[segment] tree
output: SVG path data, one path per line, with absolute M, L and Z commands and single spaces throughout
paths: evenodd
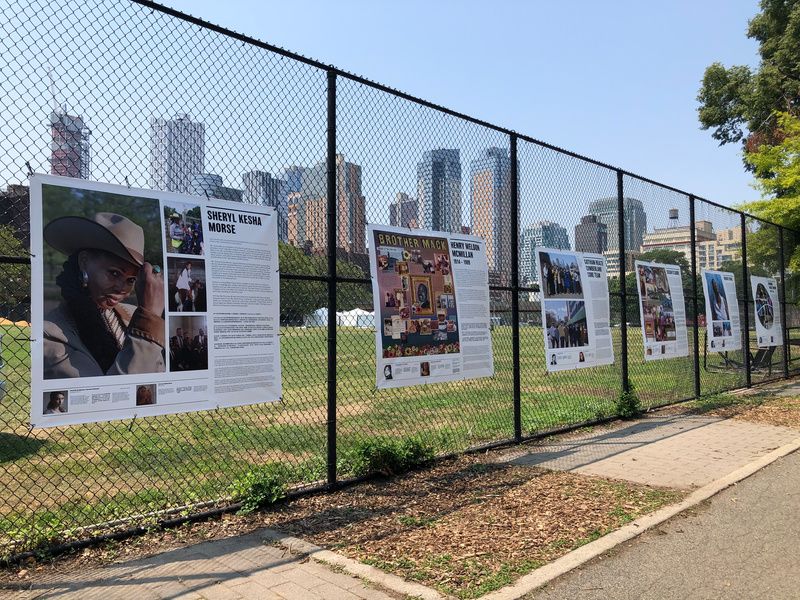
M 777 112 L 775 116 L 776 129 L 774 134 L 775 142 L 771 144 L 764 144 L 745 152 L 745 160 L 752 169 L 756 178 L 755 187 L 767 198 L 745 204 L 740 207 L 755 216 L 783 226 L 794 231 L 784 231 L 784 254 L 788 269 L 787 284 L 787 301 L 796 301 L 799 297 L 797 293 L 800 274 L 800 240 L 795 232 L 800 231 L 800 118 L 785 112 Z M 774 276 L 780 272 L 778 246 L 780 242 L 777 228 L 765 225 L 748 234 L 748 261 L 750 265 Z
M 755 70 L 739 65 L 726 68 L 718 61 L 707 67 L 697 99 L 700 103 L 698 114 L 702 129 L 713 129 L 712 137 L 722 144 L 733 143 L 745 140 L 746 144 L 770 143 L 775 126 L 773 111 L 796 111 L 800 106 L 800 0 L 761 0 L 759 13 L 749 21 L 747 36 L 758 41 L 761 61 Z
M 29 320 L 30 288 L 30 266 L 26 264 L 10 264 L 0 264 L 0 276 L 4 284 L 0 288 L 0 316 L 14 321 L 19 320 Z M 0 225 L 0 256 L 19 258 L 29 257 L 29 253 L 17 236 L 15 236 L 15 229 L 8 225 Z
M 299 275 L 325 277 L 327 273 L 327 257 L 304 253 L 302 249 L 279 241 L 279 264 L 281 275 L 281 319 L 284 324 L 301 324 L 306 316 L 320 308 L 327 306 L 327 282 L 316 280 L 293 279 L 284 275 Z M 371 288 L 369 284 L 339 282 L 337 286 L 337 310 L 341 311 L 350 310 L 357 307 L 368 308 L 372 306 Z M 365 274 L 359 266 L 343 260 L 336 260 L 338 276 L 350 278 L 364 278 Z

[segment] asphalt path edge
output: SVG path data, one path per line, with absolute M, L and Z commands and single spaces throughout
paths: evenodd
M 482 600 L 515 600 L 543 586 L 591 560 L 632 539 L 648 530 L 661 524 L 682 512 L 694 507 L 729 487 L 751 476 L 775 461 L 800 449 L 800 437 L 780 447 L 736 470 L 694 491 L 682 501 L 641 517 L 594 541 L 582 546 L 518 579 L 515 583 L 496 591 L 482 596 Z

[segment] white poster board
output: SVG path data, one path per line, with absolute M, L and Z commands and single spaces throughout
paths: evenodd
M 723 352 L 741 349 L 741 333 L 738 302 L 736 292 L 734 274 L 729 272 L 701 269 L 701 276 L 704 289 L 707 336 L 707 349 L 711 352 Z
M 539 275 L 542 318 L 547 370 L 551 372 L 603 365 L 614 364 L 613 345 L 610 327 L 610 307 L 605 258 L 601 255 L 546 248 L 536 248 L 537 267 Z
M 279 287 L 276 212 L 271 208 L 45 175 L 33 175 L 31 181 L 32 324 L 32 387 L 31 424 L 36 428 L 152 416 L 279 400 L 281 396 L 279 337 Z
M 478 237 L 451 233 L 369 225 L 368 234 L 376 332 L 376 386 L 381 389 L 492 376 L 494 372 L 489 305 L 488 268 L 484 241 Z
M 780 303 L 777 282 L 775 278 L 750 276 L 752 294 L 754 305 L 755 325 L 758 348 L 764 348 L 783 345 L 783 338 Z
M 688 356 L 688 336 L 680 266 L 640 261 L 635 261 L 636 281 L 640 307 L 641 324 L 644 347 L 645 361 Z

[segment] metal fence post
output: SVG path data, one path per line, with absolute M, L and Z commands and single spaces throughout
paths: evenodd
M 745 369 L 746 387 L 751 387 L 751 373 L 749 319 L 749 295 L 751 292 L 751 287 L 748 276 L 747 257 L 746 237 L 747 226 L 745 213 L 740 213 L 740 218 L 742 233 L 742 262 L 743 300 L 743 327 L 744 339 L 743 358 Z
M 789 377 L 789 353 L 790 349 L 789 342 L 789 330 L 787 326 L 786 295 L 785 276 L 786 278 L 785 267 L 785 250 L 784 229 L 780 225 L 778 228 L 779 236 L 779 258 L 780 264 L 779 268 L 780 278 L 780 301 L 782 325 L 783 337 L 783 371 L 785 379 Z
M 326 184 L 327 204 L 328 298 L 328 316 L 327 331 L 328 335 L 327 386 L 327 482 L 330 487 L 335 486 L 337 481 L 337 387 L 336 383 L 337 355 L 337 333 L 336 322 L 337 300 L 337 267 L 336 263 L 337 221 L 336 134 L 336 72 L 332 69 L 327 71 L 327 180 Z
M 521 441 L 522 437 L 521 398 L 521 374 L 519 328 L 520 317 L 519 312 L 519 256 L 518 252 L 519 234 L 519 206 L 517 136 L 513 132 L 510 136 L 510 184 L 512 197 L 511 208 L 511 245 L 512 279 L 511 283 L 512 293 L 512 344 L 513 366 L 513 401 L 514 437 L 517 442 Z
M 626 265 L 625 231 L 624 212 L 624 176 L 622 170 L 617 170 L 618 232 L 620 287 L 620 313 L 621 357 L 621 375 L 622 391 L 627 393 L 630 389 L 628 361 L 627 328 L 627 308 L 626 277 L 625 273 Z
M 692 280 L 693 334 L 694 349 L 693 358 L 694 380 L 694 393 L 696 398 L 701 395 L 700 368 L 699 353 L 698 306 L 697 271 L 696 238 L 695 199 L 694 195 L 689 195 L 691 259 L 690 271 Z

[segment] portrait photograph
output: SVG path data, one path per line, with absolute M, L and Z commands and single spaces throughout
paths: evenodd
M 146 384 L 136 386 L 136 406 L 140 406 L 155 405 L 157 402 L 156 391 L 157 393 L 157 384 Z
M 429 315 L 433 314 L 431 291 L 431 278 L 426 276 L 411 276 L 412 298 L 412 302 L 416 307 L 418 315 Z
M 722 321 L 731 319 L 728 300 L 721 274 L 715 273 L 704 273 L 706 288 L 706 293 L 709 303 L 711 313 L 710 319 L 714 321 Z
M 42 406 L 44 415 L 51 415 L 64 414 L 68 412 L 68 391 L 64 390 L 62 391 L 56 391 L 44 392 L 43 397 L 43 402 Z
M 42 184 L 43 262 L 43 379 L 76 378 L 165 372 L 165 326 L 163 242 L 159 201 L 153 198 L 69 186 Z

